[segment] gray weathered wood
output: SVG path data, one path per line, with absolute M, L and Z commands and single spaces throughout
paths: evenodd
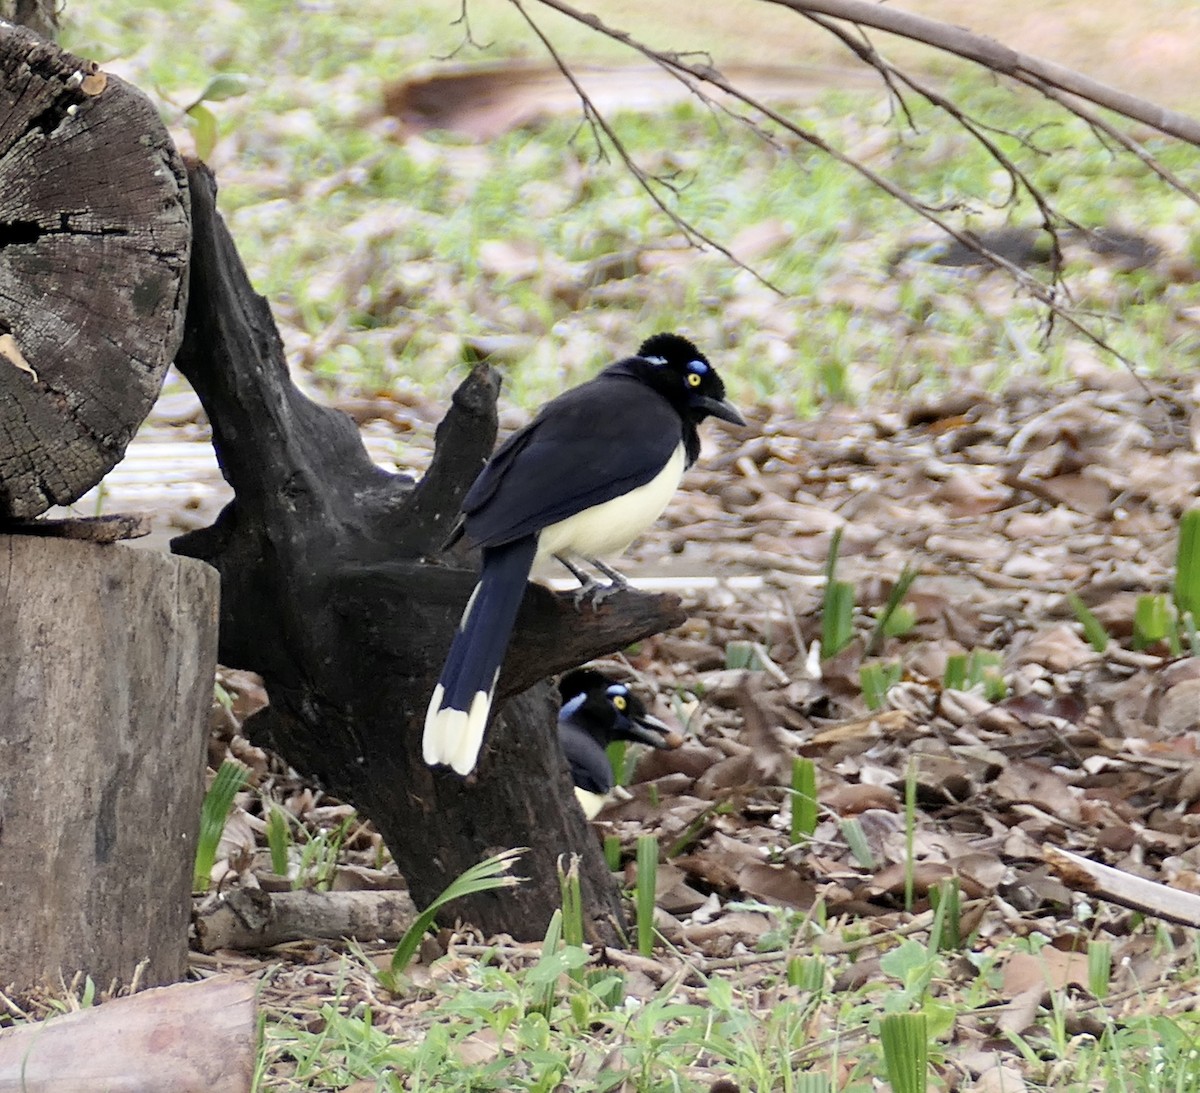
M 314 938 L 350 938 L 365 942 L 399 941 L 418 915 L 408 891 L 346 891 L 326 892 L 303 890 L 270 893 L 259 888 L 235 887 L 212 898 L 195 916 L 196 937 L 201 951 L 212 952 L 221 949 L 261 949 L 289 941 Z
M 140 961 L 148 961 L 140 980 L 153 985 L 179 979 L 185 971 L 190 894 L 216 654 L 218 584 L 216 572 L 202 563 L 122 546 L 0 535 L 0 858 L 0 987 L 14 983 L 19 990 L 83 970 L 105 988 L 113 978 L 129 983 Z
M 59 26 L 59 13 L 57 0 L 0 0 L 0 18 L 25 27 L 52 41 L 57 37 Z
M 103 1090 L 137 1093 L 244 1093 L 251 1088 L 255 1059 L 255 983 L 225 977 L 150 990 L 70 1014 L 0 1032 L 0 1093 L 96 1093 Z
M 139 91 L 22 28 L 0 22 L 0 515 L 27 518 L 78 498 L 116 464 L 153 403 L 182 336 L 190 230 L 186 172 L 155 109 Z

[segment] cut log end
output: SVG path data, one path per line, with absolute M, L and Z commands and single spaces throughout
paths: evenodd
M 153 105 L 137 90 L 21 27 L 0 24 L 0 401 L 6 408 L 0 427 L 0 516 L 32 518 L 55 504 L 69 504 L 95 485 L 118 460 L 153 404 L 182 335 L 190 230 L 186 172 Z

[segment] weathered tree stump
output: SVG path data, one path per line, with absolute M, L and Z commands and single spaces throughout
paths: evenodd
M 141 983 L 172 983 L 185 973 L 192 869 L 197 838 L 216 650 L 218 577 L 210 568 L 193 561 L 122 546 L 0 535 L 0 819 L 0 987 L 32 988 L 84 970 L 104 989 L 114 979 L 129 984 L 142 960 Z
M 247 731 L 373 820 L 422 907 L 463 870 L 502 848 L 528 846 L 519 871 L 530 879 L 520 888 L 478 895 L 449 906 L 444 917 L 460 916 L 488 933 L 506 932 L 524 940 L 541 936 L 559 899 L 554 863 L 566 851 L 580 854 L 585 910 L 593 940 L 615 941 L 620 907 L 595 837 L 577 806 L 555 733 L 556 704 L 545 677 L 684 621 L 677 598 L 627 592 L 611 597 L 596 614 L 533 584 L 528 590 L 500 682 L 498 698 L 512 696 L 491 730 L 476 776 L 467 780 L 425 767 L 420 742 L 425 707 L 477 572 L 464 558 L 435 561 L 467 489 L 495 444 L 497 378 L 484 366 L 465 379 L 438 431 L 434 461 L 419 484 L 371 464 L 349 417 L 307 400 L 291 383 L 268 305 L 252 290 L 215 204 L 215 188 L 202 169 L 191 171 L 193 240 L 189 312 L 177 365 L 197 390 L 212 424 L 218 459 L 237 496 L 212 526 L 174 540 L 173 549 L 211 562 L 222 574 L 220 662 L 262 673 L 272 705 L 247 723 Z
M 186 298 L 186 271 L 190 232 L 185 170 L 154 108 L 139 91 L 26 30 L 0 22 L 0 517 L 34 517 L 55 504 L 69 504 L 97 483 L 116 464 L 152 405 L 180 341 Z

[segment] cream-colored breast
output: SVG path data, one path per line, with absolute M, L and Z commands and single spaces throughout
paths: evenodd
M 538 560 L 558 554 L 575 554 L 587 557 L 602 557 L 622 552 L 660 516 L 678 487 L 685 468 L 685 452 L 682 442 L 661 471 L 650 481 L 626 494 L 581 511 L 543 529 L 539 535 Z

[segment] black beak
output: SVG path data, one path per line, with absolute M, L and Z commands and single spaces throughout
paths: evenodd
M 683 738 L 658 719 L 645 713 L 629 719 L 623 735 L 632 740 L 645 743 L 659 749 L 675 749 L 683 743 Z
M 736 408 L 727 401 L 714 399 L 706 396 L 697 396 L 692 401 L 693 405 L 711 415 L 719 418 L 738 426 L 746 426 L 745 420 Z

